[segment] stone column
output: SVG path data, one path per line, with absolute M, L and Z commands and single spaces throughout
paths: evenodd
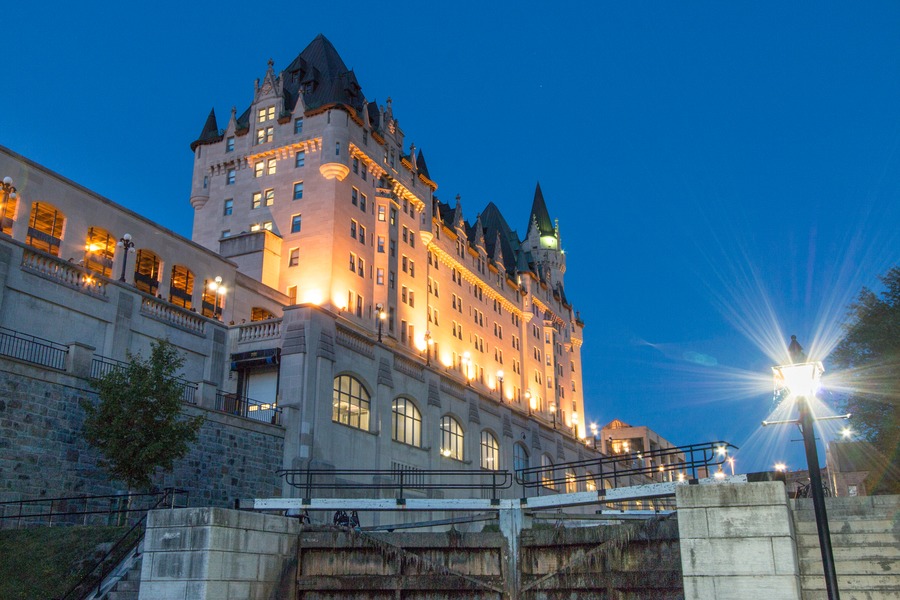
M 764 598 L 768 600 L 800 600 L 799 564 L 786 491 L 781 481 L 744 484 L 682 485 L 676 486 L 676 496 L 685 600 Z
M 96 348 L 79 342 L 70 342 L 68 345 L 68 351 L 66 359 L 66 372 L 73 376 L 86 379 L 90 378 L 93 356 Z

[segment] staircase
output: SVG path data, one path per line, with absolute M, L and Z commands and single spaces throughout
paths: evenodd
M 139 596 L 141 573 L 142 557 L 136 557 L 129 570 L 102 596 L 102 600 L 138 600 Z
M 842 600 L 884 600 L 900 598 L 900 496 L 873 496 L 852 498 L 825 498 L 839 589 Z M 793 515 L 800 565 L 802 600 L 825 600 L 827 596 L 812 501 L 808 499 L 794 500 Z

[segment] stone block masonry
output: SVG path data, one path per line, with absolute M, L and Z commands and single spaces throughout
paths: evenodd
M 0 501 L 27 500 L 68 496 L 116 494 L 125 491 L 124 483 L 114 481 L 98 466 L 99 454 L 84 441 L 82 433 L 84 414 L 79 401 L 96 397 L 85 380 L 6 359 L 0 359 Z M 176 462 L 172 472 L 156 479 L 158 487 L 179 487 L 188 490 L 190 505 L 227 506 L 239 497 L 271 497 L 280 495 L 281 482 L 274 472 L 281 466 L 284 431 L 279 427 L 185 405 L 188 414 L 202 413 L 207 417 L 198 439 L 187 456 Z

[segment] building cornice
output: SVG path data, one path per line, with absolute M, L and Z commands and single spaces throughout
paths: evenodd
M 496 300 L 511 313 L 515 314 L 521 318 L 525 319 L 526 315 L 522 309 L 514 304 L 497 291 L 489 284 L 483 280 L 441 248 L 436 244 L 432 243 L 428 245 L 427 250 L 433 252 L 437 258 L 446 265 L 459 271 L 464 279 L 469 283 L 481 286 L 484 294 L 492 300 Z

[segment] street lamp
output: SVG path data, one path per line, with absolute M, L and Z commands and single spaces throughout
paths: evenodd
M 499 394 L 501 404 L 503 401 L 503 388 L 504 370 L 497 370 L 496 376 L 498 383 Z
M 383 323 L 386 317 L 386 314 L 384 310 L 384 305 L 379 302 L 376 306 L 377 330 L 377 341 L 382 342 Z
M 526 389 L 525 394 L 526 401 L 528 405 L 529 415 L 530 415 L 536 410 L 537 406 L 537 400 L 531 393 L 530 389 Z
M 596 422 L 592 422 L 590 425 L 593 441 L 593 447 L 596 452 L 597 447 L 598 427 Z
M 214 317 L 217 318 L 221 317 L 222 307 L 219 298 L 224 296 L 226 289 L 222 283 L 223 281 L 222 276 L 216 276 L 212 282 L 210 282 L 208 286 L 210 291 L 214 292 Z
M 0 202 L 0 229 L 2 229 L 2 225 L 6 219 L 7 202 L 10 200 L 15 200 L 17 197 L 17 189 L 14 187 L 12 178 L 8 176 L 4 177 L 0 186 L 0 192 L 2 192 L 2 202 Z
M 556 405 L 555 400 L 554 402 L 550 404 L 549 409 L 552 417 L 552 421 L 554 429 L 556 429 Z
M 135 253 L 135 245 L 130 234 L 126 232 L 116 245 L 125 251 L 123 255 L 121 276 L 120 278 L 120 282 L 126 282 L 125 274 L 126 272 L 127 258 L 129 253 Z
M 578 428 L 579 420 L 577 412 L 572 412 L 571 416 L 571 420 L 574 431 L 575 437 L 578 438 Z
M 776 389 L 785 393 L 788 399 L 793 399 L 798 407 L 798 419 L 789 421 L 763 421 L 763 426 L 775 424 L 796 424 L 800 429 L 805 450 L 810 479 L 810 484 L 827 592 L 828 600 L 839 600 L 839 593 L 823 490 L 822 480 L 815 438 L 814 421 L 828 418 L 815 419 L 809 402 L 814 399 L 824 369 L 821 362 L 803 362 L 773 367 Z M 792 353 L 792 357 L 803 359 L 802 350 L 792 336 L 792 351 L 796 343 L 797 351 Z M 849 418 L 848 415 L 835 418 Z
M 430 367 L 431 353 L 431 347 L 434 342 L 430 330 L 426 330 L 424 337 L 426 346 L 426 365 Z

